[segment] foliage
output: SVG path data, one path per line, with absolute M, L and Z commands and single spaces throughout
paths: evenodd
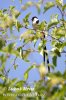
M 63 73 L 59 71 L 56 72 L 48 72 L 48 64 L 50 68 L 50 71 L 53 69 L 54 69 L 54 71 L 58 64 L 57 61 L 57 60 L 59 56 L 62 60 L 62 54 L 64 53 L 65 56 L 66 50 L 65 52 L 66 46 L 66 13 L 65 15 L 66 4 L 63 4 L 63 0 L 55 0 L 55 2 L 50 1 L 48 0 L 45 4 L 43 0 L 38 0 L 37 2 L 26 0 L 28 1 L 24 4 L 22 6 L 20 11 L 17 10 L 15 6 L 9 6 L 9 8 L 0 10 L 0 91 L 0 99 L 5 100 L 13 100 L 17 99 L 22 100 L 66 100 L 66 69 Z M 11 70 L 12 66 L 11 68 L 9 67 L 6 71 L 6 62 L 10 59 L 11 55 L 13 57 L 14 55 L 15 59 L 11 59 L 14 61 L 12 63 L 15 70 L 16 72 L 17 67 L 19 67 L 16 62 L 16 61 L 19 57 L 20 59 L 26 61 L 24 62 L 30 63 L 30 65 L 24 73 L 24 79 L 19 81 L 17 78 L 11 79 L 9 78 L 9 74 Z M 30 19 L 32 13 L 31 11 L 30 13 L 28 9 L 30 9 L 34 8 L 34 6 L 39 15 L 46 15 L 46 12 L 47 14 L 49 10 L 55 8 L 59 10 L 59 13 L 50 15 L 50 19 L 48 23 L 47 20 L 43 20 L 39 25 L 39 27 L 37 31 L 35 32 L 36 31 L 32 28 L 30 28 L 31 23 L 29 19 Z M 42 62 L 42 63 L 38 65 L 35 63 L 31 64 L 30 60 L 28 59 L 30 54 L 36 52 L 43 57 L 45 52 L 46 54 L 46 61 L 48 57 L 47 55 L 49 55 L 51 57 L 52 61 L 51 64 L 49 61 L 49 64 Z M 38 82 L 32 82 L 33 88 L 31 88 L 30 84 L 27 83 L 27 79 L 28 80 L 30 71 L 34 69 L 37 69 L 40 75 L 40 80 L 36 81 Z M 48 42 L 51 44 L 51 49 L 49 50 L 44 50 L 44 48 Z M 34 47 L 32 48 L 24 49 L 25 45 L 30 43 L 33 44 Z M 21 15 L 21 14 L 26 11 L 28 12 L 21 20 L 22 20 L 22 23 L 19 19 Z M 22 45 L 21 46 L 17 46 L 17 44 L 16 44 L 18 40 L 20 41 Z M 14 30 L 18 33 L 22 32 L 18 38 L 17 33 L 15 36 Z M 39 40 L 41 41 L 38 44 L 37 49 L 35 49 L 38 39 Z M 23 1 L 24 0 L 20 0 L 19 1 L 22 5 Z M 45 33 L 46 36 L 45 40 L 43 37 Z M 50 42 L 48 39 L 48 37 L 52 40 Z M 24 31 L 23 33 L 21 30 L 22 28 Z M 13 3 L 16 0 L 12 0 Z M 61 17 L 61 18 L 59 17 L 60 15 Z M 66 59 L 65 61 L 64 64 L 66 61 Z M 43 31 L 44 33 L 42 33 Z M 12 40 L 11 38 L 12 36 Z M 62 66 L 63 68 L 63 65 Z

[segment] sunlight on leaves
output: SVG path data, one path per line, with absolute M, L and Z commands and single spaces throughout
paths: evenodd
M 54 2 L 47 2 L 44 8 L 44 13 L 51 8 L 55 6 Z

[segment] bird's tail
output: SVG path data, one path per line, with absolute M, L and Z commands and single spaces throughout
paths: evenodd
M 48 72 L 50 72 L 49 60 L 48 53 L 45 51 L 47 51 L 46 44 L 44 47 L 43 57 L 44 55 L 44 65 L 46 61 L 46 57 L 47 58 L 47 62 L 48 68 Z M 45 33 L 44 35 L 44 40 L 45 38 Z

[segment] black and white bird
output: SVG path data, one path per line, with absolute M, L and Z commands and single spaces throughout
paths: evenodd
M 39 25 L 39 19 L 35 16 L 33 17 L 32 17 L 31 21 L 32 19 L 32 25 L 34 30 L 37 30 Z
M 33 28 L 35 31 L 39 30 L 39 21 L 38 17 L 37 18 L 36 16 L 32 17 L 31 21 L 32 19 L 32 24 Z M 43 44 L 43 50 L 44 50 L 43 54 L 44 64 L 46 60 L 45 59 L 47 55 L 47 64 L 50 64 L 49 63 L 49 61 L 48 54 L 44 52 L 47 50 L 46 45 L 44 46 Z M 43 38 L 44 40 L 45 38 L 45 33 L 43 31 L 41 32 L 43 35 L 42 34 Z M 48 66 L 48 72 L 50 72 L 50 68 L 49 65 Z M 41 40 L 42 40 L 42 39 L 41 38 Z

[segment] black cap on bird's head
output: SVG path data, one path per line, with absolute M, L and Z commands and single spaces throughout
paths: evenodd
M 33 21 L 35 18 L 38 19 L 36 16 L 33 16 L 31 20 Z
M 36 23 L 37 25 L 39 22 L 39 21 L 38 17 L 34 16 L 33 15 L 32 19 L 31 19 L 34 24 Z

